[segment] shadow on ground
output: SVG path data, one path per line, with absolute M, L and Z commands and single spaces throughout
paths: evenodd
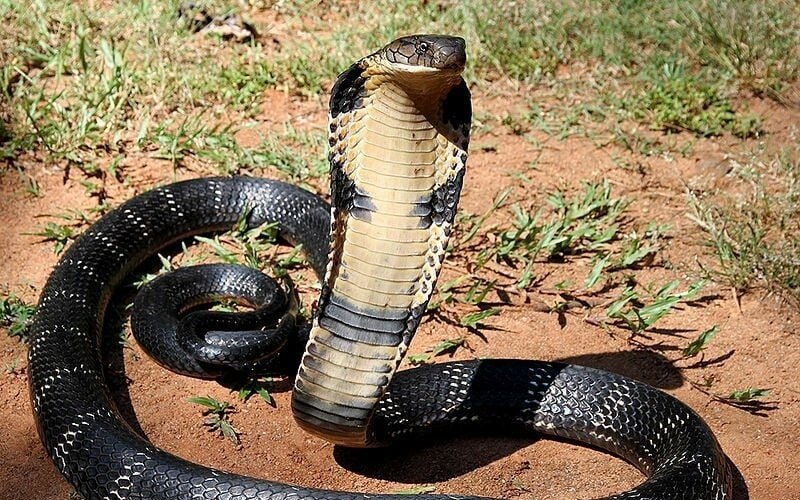
M 684 379 L 681 373 L 666 356 L 659 353 L 647 350 L 634 350 L 628 351 L 577 355 L 556 360 L 560 362 L 591 367 L 619 374 L 661 389 L 675 389 L 683 385 Z

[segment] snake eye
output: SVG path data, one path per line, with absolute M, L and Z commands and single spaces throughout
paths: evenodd
M 417 53 L 419 54 L 423 54 L 427 52 L 429 48 L 428 42 L 419 42 L 417 46 Z

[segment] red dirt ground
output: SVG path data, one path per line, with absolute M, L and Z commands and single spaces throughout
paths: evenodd
M 484 341 L 470 334 L 471 351 L 461 349 L 456 358 L 505 357 L 570 361 L 616 371 L 662 388 L 699 412 L 715 432 L 728 455 L 744 477 L 750 499 L 800 498 L 800 418 L 798 313 L 774 298 L 750 292 L 737 303 L 728 289 L 711 284 L 703 290 L 703 300 L 679 307 L 643 340 L 644 347 L 631 344 L 623 332 L 607 332 L 586 322 L 583 313 L 559 315 L 542 311 L 541 303 L 555 300 L 546 291 L 565 278 L 581 283 L 592 263 L 579 260 L 570 264 L 540 264 L 535 272 L 544 279 L 528 297 L 513 297 L 514 305 L 487 321 Z M 122 354 L 130 399 L 137 423 L 153 443 L 189 460 L 240 473 L 315 487 L 391 493 L 431 484 L 436 491 L 524 499 L 577 499 L 610 494 L 634 485 L 643 479 L 634 468 L 601 452 L 566 443 L 518 438 L 465 438 L 416 445 L 399 450 L 360 452 L 340 450 L 302 432 L 291 420 L 288 391 L 275 390 L 275 409 L 256 397 L 242 403 L 226 388 L 214 382 L 192 380 L 166 372 L 145 356 L 131 338 Z M 532 182 L 515 190 L 513 198 L 543 205 L 545 193 L 557 188 L 577 190 L 580 180 L 610 179 L 617 195 L 629 195 L 635 200 L 629 210 L 637 225 L 652 220 L 672 224 L 670 244 L 656 258 L 658 265 L 636 272 L 640 283 L 685 279 L 684 284 L 697 274 L 696 257 L 706 255 L 699 233 L 686 217 L 685 184 L 725 182 L 724 173 L 708 167 L 728 153 L 740 151 L 745 146 L 732 138 L 699 141 L 688 158 L 645 158 L 645 175 L 625 170 L 614 164 L 615 146 L 600 147 L 588 139 L 571 138 L 561 142 L 533 132 L 544 145 L 536 169 L 526 169 L 538 148 L 499 125 L 490 132 L 475 132 L 461 206 L 471 213 L 482 213 L 500 188 L 519 184 L 510 174 L 523 170 Z M 0 179 L 0 211 L 4 225 L 0 248 L 0 282 L 33 302 L 56 260 L 51 244 L 31 235 L 50 215 L 95 205 L 80 186 L 81 174 L 73 172 L 65 180 L 63 166 L 47 165 L 30 156 L 16 162 L 40 184 L 43 197 L 26 196 L 21 178 L 9 170 Z M 17 363 L 16 369 L 0 376 L 0 497 L 8 499 L 66 499 L 71 489 L 48 460 L 37 437 L 27 393 L 25 346 L 4 334 L 0 336 L 0 366 Z M 119 166 L 128 182 L 104 181 L 110 203 L 116 204 L 155 184 L 209 173 L 202 170 L 173 170 L 171 165 L 140 152 L 125 158 Z M 322 102 L 308 102 L 271 91 L 257 129 L 281 127 L 286 120 L 298 128 L 324 127 L 325 113 Z M 186 401 L 187 396 L 207 394 L 236 404 L 232 423 L 243 432 L 240 446 L 205 430 L 199 407 Z M 763 100 L 747 103 L 765 117 L 766 140 L 773 148 L 788 140 L 790 127 L 800 123 L 800 113 Z M 770 388 L 768 409 L 755 414 L 721 403 L 696 387 L 711 376 L 716 380 L 710 392 L 722 395 L 750 386 Z M 410 352 L 418 353 L 442 340 L 466 333 L 455 326 L 432 320 L 423 323 Z M 718 360 L 701 366 L 680 359 L 680 350 L 700 332 L 716 324 L 722 328 L 705 353 L 705 360 Z M 519 96 L 489 96 L 478 90 L 473 98 L 475 111 L 490 109 L 497 115 L 515 111 Z M 458 276 L 460 266 L 446 266 L 443 281 Z M 257 139 L 241 133 L 242 144 Z

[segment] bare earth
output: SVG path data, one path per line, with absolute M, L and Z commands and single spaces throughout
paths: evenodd
M 757 500 L 800 498 L 800 393 L 795 385 L 800 372 L 799 313 L 777 299 L 753 291 L 736 302 L 729 289 L 711 283 L 703 290 L 701 300 L 682 306 L 662 321 L 636 346 L 624 331 L 606 331 L 587 322 L 584 313 L 560 315 L 542 311 L 541 302 L 552 303 L 555 296 L 545 293 L 566 278 L 580 284 L 592 266 L 588 259 L 567 264 L 538 264 L 535 270 L 542 283 L 528 296 L 511 297 L 514 305 L 487 321 L 483 339 L 470 334 L 470 348 L 457 351 L 456 358 L 505 357 L 569 361 L 616 371 L 657 386 L 685 402 L 704 417 L 746 482 L 746 491 L 740 486 L 740 497 Z M 567 443 L 523 438 L 465 438 L 419 444 L 399 450 L 352 451 L 335 448 L 298 430 L 290 416 L 288 383 L 275 387 L 275 409 L 256 397 L 242 403 L 223 385 L 169 374 L 145 356 L 131 338 L 121 353 L 128 388 L 114 387 L 122 402 L 128 394 L 136 423 L 153 443 L 180 456 L 220 469 L 307 486 L 377 492 L 403 491 L 429 484 L 439 493 L 465 493 L 506 498 L 571 499 L 607 495 L 638 484 L 643 478 L 633 467 L 604 453 Z M 641 284 L 680 278 L 685 285 L 697 275 L 696 258 L 707 259 L 698 231 L 686 217 L 685 185 L 725 183 L 724 172 L 709 166 L 747 146 L 730 137 L 699 141 L 688 158 L 645 158 L 645 175 L 622 169 L 612 161 L 618 150 L 579 137 L 560 141 L 536 132 L 530 133 L 544 145 L 539 148 L 501 126 L 475 131 L 461 207 L 471 213 L 482 213 L 501 188 L 514 185 L 513 200 L 544 204 L 544 195 L 558 187 L 575 193 L 583 180 L 610 179 L 616 195 L 630 195 L 635 201 L 628 211 L 638 225 L 653 220 L 671 225 L 669 246 L 658 254 L 654 265 L 636 273 Z M 0 282 L 30 300 L 35 300 L 57 258 L 50 243 L 30 235 L 54 214 L 95 206 L 80 184 L 83 175 L 75 171 L 65 178 L 63 165 L 47 165 L 32 156 L 16 162 L 39 182 L 43 197 L 26 195 L 21 179 L 12 169 L 0 177 L 0 212 L 3 222 Z M 8 499 L 66 499 L 71 489 L 47 458 L 39 441 L 28 401 L 24 345 L 2 333 L 0 337 L 0 366 L 17 364 L 15 371 L 0 374 L 0 494 Z M 112 206 L 153 185 L 210 173 L 199 168 L 174 170 L 168 162 L 152 159 L 145 150 L 126 157 L 118 167 L 128 182 L 104 181 Z M 325 127 L 325 103 L 303 100 L 272 91 L 255 130 L 266 130 L 288 122 L 299 129 Z M 243 432 L 240 446 L 203 428 L 199 407 L 186 401 L 189 396 L 207 394 L 236 404 L 232 423 Z M 744 103 L 764 116 L 767 146 L 776 148 L 789 139 L 790 128 L 800 123 L 800 112 L 766 101 L 754 100 Z M 767 407 L 756 414 L 719 402 L 698 388 L 711 376 L 715 381 L 709 391 L 720 396 L 749 386 L 770 388 Z M 458 327 L 431 319 L 422 325 L 410 352 L 418 354 L 441 340 L 465 333 Z M 496 115 L 515 112 L 527 96 L 490 95 L 478 88 L 473 94 L 476 113 L 489 108 Z M 680 349 L 712 324 L 722 327 L 698 367 L 693 360 L 681 360 Z M 452 263 L 444 272 L 443 281 L 459 275 L 459 267 Z M 520 185 L 513 172 L 523 172 L 532 182 Z M 241 143 L 257 140 L 256 134 L 241 133 Z M 314 302 L 312 290 L 303 298 L 308 305 Z M 527 165 L 541 152 L 536 169 Z

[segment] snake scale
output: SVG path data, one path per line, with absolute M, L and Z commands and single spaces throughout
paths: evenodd
M 302 245 L 307 259 L 322 281 L 322 290 L 293 390 L 292 410 L 304 429 L 334 442 L 351 446 L 379 446 L 397 439 L 464 431 L 538 433 L 593 445 L 628 460 L 647 476 L 646 482 L 614 499 L 722 499 L 731 497 L 731 468 L 715 437 L 696 413 L 675 399 L 651 387 L 614 374 L 580 366 L 524 360 L 479 360 L 435 365 L 394 373 L 422 316 L 436 280 L 454 216 L 466 162 L 471 112 L 469 90 L 460 75 L 466 61 L 464 40 L 449 36 L 416 35 L 401 38 L 357 62 L 341 75 L 333 88 L 330 110 L 331 205 L 299 187 L 272 180 L 243 177 L 196 179 L 159 187 L 135 197 L 96 221 L 62 256 L 42 291 L 29 351 L 30 392 L 40 436 L 57 469 L 87 499 L 326 499 L 407 498 L 402 495 L 375 495 L 311 489 L 245 477 L 196 465 L 157 448 L 135 432 L 117 413 L 104 378 L 100 342 L 106 309 L 113 291 L 137 265 L 160 248 L 195 234 L 227 230 L 244 216 L 251 227 L 268 222 L 278 223 L 282 238 Z M 209 369 L 213 352 L 202 361 L 183 359 L 185 372 Z M 280 332 L 274 347 L 291 342 Z M 422 494 L 425 499 L 466 497 Z

